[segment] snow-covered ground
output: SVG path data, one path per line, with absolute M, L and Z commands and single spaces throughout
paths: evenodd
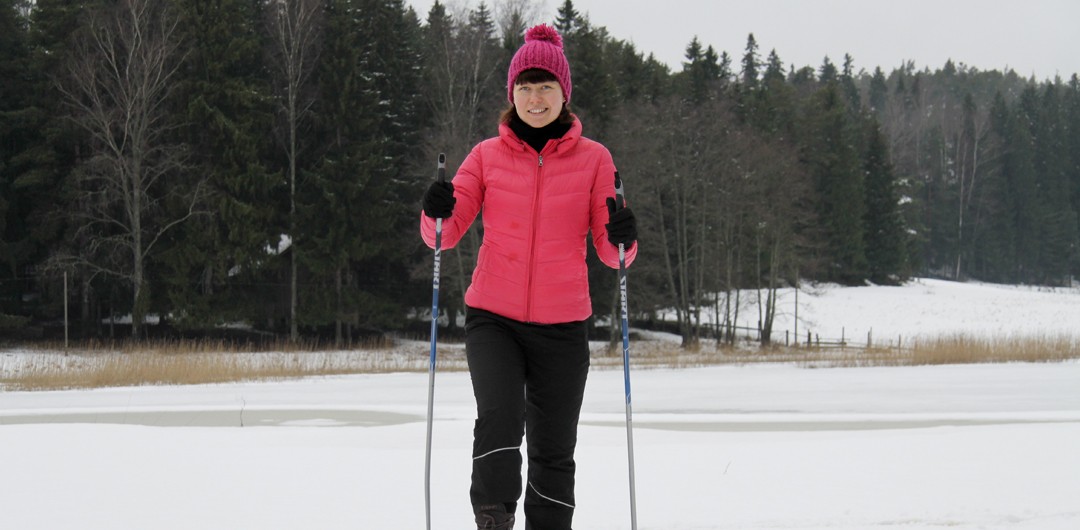
M 1067 363 L 810 369 L 787 365 L 749 365 L 670 370 L 636 370 L 632 373 L 638 526 L 642 530 L 783 529 L 820 530 L 911 529 L 1072 530 L 1080 527 L 1080 361 Z M 0 392 L 0 529 L 147 529 L 424 529 L 424 463 L 427 373 L 319 377 L 299 381 L 170 387 L 145 387 L 56 392 Z M 983 286 L 965 294 L 965 284 L 924 281 L 902 288 L 819 289 L 815 296 L 800 293 L 800 317 L 851 322 L 844 329 L 858 329 L 860 315 L 878 331 L 881 314 L 894 319 L 897 334 L 917 329 L 972 333 L 982 326 L 1001 334 L 1070 334 L 1078 327 L 1078 292 Z M 630 529 L 629 497 L 622 371 L 598 369 L 590 373 L 578 448 L 577 530 Z M 473 404 L 467 373 L 442 371 L 437 375 L 432 480 L 433 529 L 471 529 L 468 489 Z M 828 306 L 843 314 L 826 317 Z
M 985 337 L 1044 336 L 1077 336 L 1080 332 L 1080 288 L 1056 288 L 991 284 L 975 282 L 954 282 L 930 279 L 916 279 L 901 286 L 877 286 L 842 288 L 832 285 L 804 285 L 797 295 L 793 288 L 781 289 L 778 294 L 775 340 L 783 341 L 785 331 L 804 337 L 808 331 L 824 339 L 845 339 L 859 343 L 871 338 L 875 344 L 909 344 L 911 340 L 961 333 Z M 744 291 L 741 295 L 743 307 L 737 325 L 756 328 L 758 319 L 755 291 Z M 712 319 L 711 314 L 702 315 L 703 320 Z
M 813 370 L 771 365 L 673 370 L 642 370 L 634 373 L 634 434 L 639 528 L 644 529 L 984 529 L 1071 530 L 1080 526 L 1080 365 L 1075 363 Z M 338 377 L 291 382 L 0 394 L 0 528 L 109 530 L 128 529 L 424 529 L 424 451 L 427 374 L 390 374 Z M 576 529 L 630 529 L 622 373 L 616 369 L 591 374 L 580 433 Z M 468 499 L 472 405 L 467 373 L 437 375 L 433 463 L 433 528 L 451 530 L 471 527 Z

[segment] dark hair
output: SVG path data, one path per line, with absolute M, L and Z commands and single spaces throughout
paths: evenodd
M 538 68 L 530 68 L 522 71 L 517 77 L 514 82 L 515 85 L 530 83 L 540 83 L 554 81 L 558 82 L 558 78 L 550 71 Z
M 523 70 L 515 80 L 514 84 L 517 85 L 531 83 L 541 83 L 553 81 L 558 81 L 555 75 L 547 70 L 536 68 Z M 569 103 L 564 103 L 562 110 L 556 121 L 563 124 L 569 124 L 573 122 L 574 118 L 569 107 Z M 516 115 L 516 111 L 512 102 L 508 108 L 503 111 L 500 116 L 499 123 L 504 124 L 509 123 L 512 118 Z

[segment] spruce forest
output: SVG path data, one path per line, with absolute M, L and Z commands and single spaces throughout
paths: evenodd
M 664 65 L 563 1 L 554 20 L 545 20 L 528 0 L 476 2 L 459 13 L 440 3 L 418 14 L 398 0 L 1 0 L 0 5 L 0 338 L 57 337 L 67 314 L 74 337 L 205 336 L 238 329 L 253 335 L 350 343 L 375 335 L 424 331 L 430 318 L 432 254 L 419 238 L 420 197 L 435 175 L 437 154 L 446 153 L 451 174 L 476 142 L 495 134 L 498 114 L 506 108 L 506 69 L 528 26 L 546 21 L 562 33 L 574 80 L 572 111 L 583 121 L 585 134 L 610 148 L 639 222 L 640 254 L 630 273 L 630 320 L 647 327 L 660 309 L 674 311 L 684 345 L 743 320 L 755 322 L 767 343 L 779 288 L 810 282 L 895 284 L 916 277 L 1067 286 L 1080 271 L 1080 79 L 1028 80 L 1011 71 L 981 71 L 952 60 L 943 65 L 859 65 L 855 56 L 824 58 L 820 65 L 791 65 L 750 34 L 744 50 L 720 51 L 688 34 L 684 62 Z M 442 254 L 441 305 L 447 316 L 459 315 L 481 237 L 479 221 L 458 247 Z M 595 318 L 601 321 L 617 309 L 616 273 L 589 256 Z M 705 322 L 698 307 L 716 307 L 716 322 Z

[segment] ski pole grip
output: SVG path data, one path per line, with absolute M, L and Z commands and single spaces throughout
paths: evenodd
M 446 165 L 446 157 L 444 153 L 440 153 L 438 156 L 438 162 L 437 179 L 440 184 L 445 183 Z
M 616 204 L 616 210 L 621 209 L 625 206 L 625 200 L 623 183 L 617 170 L 614 172 L 615 182 Z

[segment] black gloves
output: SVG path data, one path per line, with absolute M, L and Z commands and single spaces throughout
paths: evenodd
M 608 236 L 608 240 L 614 245 L 623 244 L 625 248 L 629 248 L 636 241 L 637 237 L 636 221 L 633 213 L 629 207 L 622 206 L 618 206 L 615 198 L 609 197 L 607 200 L 607 206 L 609 214 L 609 221 L 606 225 Z
M 452 184 L 448 182 L 433 182 L 428 189 L 423 198 L 423 210 L 426 215 L 433 218 L 447 218 L 451 217 L 453 209 L 456 203 L 456 198 L 453 196 L 454 188 Z
M 609 214 L 609 221 L 606 225 L 609 241 L 614 245 L 622 244 L 627 248 L 633 245 L 637 238 L 636 220 L 631 208 L 617 206 L 615 198 L 610 197 L 606 200 Z M 423 197 L 423 210 L 426 215 L 433 218 L 447 218 L 451 216 L 457 199 L 453 196 L 454 186 L 450 183 L 433 182 Z

